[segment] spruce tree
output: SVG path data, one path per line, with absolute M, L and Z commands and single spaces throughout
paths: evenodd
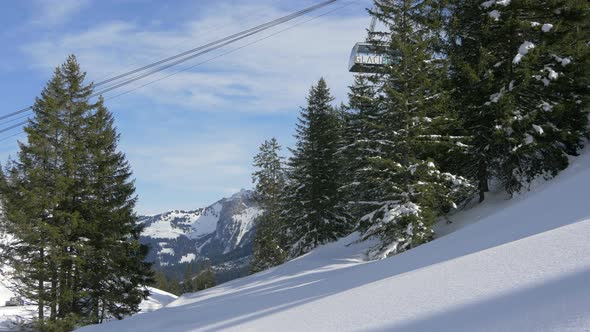
M 178 296 L 182 295 L 182 287 L 176 276 L 172 276 L 174 277 L 169 278 L 168 283 L 168 288 L 166 291 Z
M 372 160 L 386 157 L 386 152 L 388 148 L 388 142 L 385 138 L 386 131 L 381 121 L 383 114 L 377 101 L 377 88 L 368 75 L 362 74 L 356 76 L 354 85 L 350 87 L 349 98 L 349 104 L 345 113 L 343 134 L 338 152 L 343 167 L 342 174 L 342 185 L 339 189 L 341 196 L 341 204 L 350 216 L 354 223 L 374 208 L 373 203 L 378 196 L 379 184 L 371 181 L 369 175 Z
M 14 242 L 7 245 L 4 251 L 14 272 L 12 278 L 16 285 L 15 289 L 17 293 L 37 304 L 39 329 L 45 329 L 56 324 L 56 320 L 67 321 L 70 326 L 76 319 L 75 307 L 79 293 L 74 293 L 74 281 L 78 272 L 75 248 L 80 247 L 79 235 L 81 219 L 75 208 L 80 207 L 80 199 L 82 179 L 79 166 L 84 164 L 83 149 L 84 132 L 80 129 L 91 106 L 85 101 L 91 93 L 90 88 L 81 86 L 82 75 L 73 71 L 72 63 L 76 59 L 70 58 L 67 63 L 58 68 L 33 107 L 35 115 L 24 129 L 27 134 L 28 144 L 19 143 L 18 160 L 8 164 L 3 182 L 2 195 L 4 212 L 2 221 L 5 232 L 11 235 Z M 35 269 L 25 266 L 29 256 Z M 45 315 L 49 316 L 50 326 L 45 321 Z M 49 315 L 44 310 L 49 309 Z
M 477 180 L 480 194 L 480 201 L 484 199 L 490 179 L 497 178 L 508 193 L 519 191 L 538 176 L 552 177 L 568 165 L 567 155 L 576 155 L 587 133 L 588 59 L 588 18 L 589 8 L 587 2 L 564 0 L 560 1 L 486 1 L 481 3 L 454 1 L 452 23 L 449 27 L 449 55 L 452 65 L 451 71 L 457 108 L 465 122 L 465 135 L 470 137 L 468 167 L 457 166 L 465 176 Z
M 341 129 L 340 116 L 331 104 L 333 98 L 324 79 L 320 79 L 317 85 L 312 87 L 307 99 L 308 103 L 307 107 L 302 109 L 297 126 L 296 145 L 291 151 L 293 155 L 288 161 L 288 181 L 285 192 L 282 214 L 286 224 L 286 233 L 291 256 L 297 256 L 307 252 L 319 245 L 335 240 L 344 235 L 351 229 L 348 219 L 339 207 L 338 189 L 340 185 L 341 168 L 337 154 L 339 145 Z
M 205 264 L 204 270 L 200 272 L 196 279 L 196 290 L 200 291 L 209 288 L 214 287 L 216 284 L 215 274 L 211 265 L 210 259 L 206 259 Z
M 57 69 L 33 107 L 34 114 L 25 128 L 28 143 L 19 143 L 20 149 L 17 160 L 8 163 L 2 178 L 2 227 L 14 240 L 4 247 L 4 252 L 14 272 L 12 276 L 17 292 L 38 306 L 37 327 L 41 330 L 69 330 L 76 326 L 100 321 L 106 317 L 120 318 L 138 310 L 137 305 L 148 293 L 141 287 L 149 282 L 149 265 L 143 262 L 147 249 L 139 244 L 138 239 L 141 229 L 133 212 L 134 202 L 134 187 L 129 178 L 131 173 L 123 154 L 116 151 L 117 136 L 112 118 L 100 98 L 95 104 L 89 101 L 93 85 L 84 85 L 85 74 L 81 72 L 75 57 L 71 57 Z
M 492 155 L 496 154 L 493 142 L 494 130 L 493 122 L 498 118 L 494 112 L 485 112 L 481 107 L 487 102 L 494 89 L 489 80 L 485 83 L 483 79 L 496 63 L 489 50 L 490 40 L 493 36 L 490 31 L 492 22 L 484 11 L 480 2 L 453 1 L 452 11 L 453 17 L 448 29 L 450 36 L 447 50 L 451 65 L 450 77 L 452 88 L 454 105 L 459 111 L 464 129 L 463 134 L 469 138 L 461 143 L 466 145 L 468 158 L 459 160 L 454 166 L 455 171 L 471 179 L 477 185 L 480 203 L 485 199 L 485 193 L 489 191 L 489 185 L 492 169 Z
M 84 207 L 80 212 L 86 221 L 82 226 L 87 240 L 86 245 L 91 248 L 86 256 L 82 256 L 88 272 L 86 281 L 90 300 L 92 322 L 99 323 L 107 317 L 120 319 L 139 310 L 138 305 L 149 293 L 142 286 L 151 283 L 151 275 L 150 264 L 144 262 L 148 247 L 139 243 L 139 237 L 144 227 L 138 223 L 134 210 L 136 200 L 134 182 L 130 180 L 132 173 L 123 153 L 116 149 L 119 136 L 116 132 L 112 115 L 104 106 L 101 97 L 96 105 L 96 111 L 87 118 L 86 134 L 88 158 L 86 170 L 87 188 Z
M 254 166 L 256 170 L 253 174 L 253 180 L 256 184 L 254 194 L 254 198 L 258 203 L 263 212 L 256 220 L 256 233 L 254 241 L 254 246 L 253 259 L 251 269 L 252 272 L 258 272 L 283 263 L 286 256 L 284 238 L 282 231 L 284 231 L 280 214 L 281 204 L 281 198 L 285 185 L 285 172 L 283 166 L 283 158 L 279 155 L 281 148 L 276 139 L 273 138 L 269 141 L 265 141 L 260 147 L 260 151 L 254 158 Z
M 588 135 L 588 107 L 590 64 L 590 48 L 587 43 L 590 36 L 590 6 L 587 1 L 567 0 L 552 1 L 516 1 L 505 8 L 505 17 L 499 19 L 514 27 L 511 37 L 519 42 L 518 49 L 506 71 L 510 71 L 512 75 L 503 76 L 505 82 L 509 80 L 506 96 L 513 103 L 513 121 L 509 124 L 513 130 L 509 156 L 500 169 L 500 177 L 507 191 L 511 193 L 520 190 L 537 177 L 542 176 L 546 178 L 553 177 L 569 165 L 568 155 L 577 155 Z M 529 49 L 524 55 L 523 49 Z
M 191 264 L 187 264 L 187 267 L 184 274 L 184 278 L 182 284 L 182 293 L 191 293 L 195 291 L 193 279 L 193 275 L 192 266 Z
M 152 284 L 155 288 L 166 291 L 169 291 L 169 285 L 168 278 L 164 272 L 160 270 L 154 270 L 154 279 Z
M 450 136 L 448 106 L 443 87 L 446 69 L 440 54 L 442 31 L 445 9 L 442 1 L 403 1 L 375 1 L 375 10 L 370 11 L 388 30 L 373 33 L 373 43 L 385 51 L 391 62 L 372 78 L 377 88 L 370 106 L 379 109 L 378 123 L 379 155 L 369 155 L 361 169 L 364 184 L 370 188 L 372 210 L 361 218 L 360 228 L 364 239 L 376 237 L 382 241 L 368 254 L 372 258 L 383 258 L 411 248 L 430 240 L 433 236 L 432 226 L 437 217 L 449 212 L 459 202 L 463 200 L 470 186 L 463 178 L 444 171 L 436 163 L 442 147 L 452 145 L 455 138 Z

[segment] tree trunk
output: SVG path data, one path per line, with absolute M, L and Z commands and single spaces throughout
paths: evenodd
M 488 173 L 487 168 L 484 161 L 482 159 L 479 163 L 478 168 L 478 181 L 479 197 L 479 201 L 480 203 L 484 201 L 485 199 L 485 193 L 489 191 L 488 180 Z
M 50 314 L 50 320 L 54 322 L 57 316 L 57 301 L 58 301 L 57 297 L 58 297 L 57 287 L 58 279 L 57 281 L 58 276 L 56 266 L 53 264 L 51 264 L 52 269 L 51 282 L 51 293 Z
M 44 292 L 44 280 L 42 272 L 39 277 L 38 284 L 38 318 L 40 326 L 41 327 L 43 326 L 44 322 L 44 299 L 45 295 Z M 45 254 L 43 248 L 41 248 L 39 253 L 40 257 L 41 265 L 45 264 L 44 263 Z

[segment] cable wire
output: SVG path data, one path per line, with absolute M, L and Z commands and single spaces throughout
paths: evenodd
M 18 111 L 14 112 L 1 116 L 0 115 L 0 120 L 3 120 L 12 116 L 20 114 L 26 112 L 30 110 L 32 110 L 32 106 L 29 106 L 29 107 L 22 109 Z
M 142 67 L 116 76 L 100 82 L 96 83 L 95 86 L 100 86 L 120 79 L 133 74 L 144 71 L 162 64 L 202 50 L 244 35 L 250 35 L 250 33 L 263 31 L 269 28 L 301 16 L 338 1 L 339 0 L 330 0 L 324 2 L 289 15 L 274 20 L 240 32 L 192 49 L 170 57 L 158 61 Z
M 24 118 L 28 118 L 30 115 L 31 114 L 26 114 L 24 115 L 10 120 L 0 123 L 0 126 L 2 126 L 13 122 Z
M 1 139 L 0 138 L 0 142 L 5 141 L 16 136 L 20 135 L 24 133 L 24 131 L 20 131 L 16 133 L 5 137 Z
M 278 31 L 269 35 L 251 42 L 229 51 L 210 58 L 201 62 L 195 64 L 187 67 L 175 72 L 154 80 L 136 87 L 124 92 L 105 98 L 105 100 L 112 100 L 133 92 L 145 87 L 161 81 L 168 78 L 202 65 L 224 56 L 230 54 L 247 47 L 258 43 L 273 37 L 279 34 L 315 20 L 324 16 L 325 16 L 349 6 L 355 2 L 350 2 L 347 4 L 307 20 L 300 22 L 289 27 Z
M 12 126 L 6 128 L 0 129 L 0 133 L 3 133 L 15 128 L 19 127 L 28 123 L 28 120 L 16 124 Z
M 133 92 L 142 88 L 209 62 L 247 47 L 253 45 L 287 31 L 325 16 L 349 6 L 353 3 L 352 1 L 344 5 L 307 20 L 303 21 L 241 46 L 180 70 L 127 91 L 107 98 L 107 100 L 111 100 Z M 89 98 L 95 97 L 132 83 L 136 81 L 164 70 L 176 65 L 190 60 L 196 57 L 228 45 L 268 29 L 296 18 L 297 17 L 293 17 L 285 21 L 268 26 L 258 31 L 254 31 L 233 39 L 227 40 L 228 37 L 222 39 L 227 41 L 226 42 L 206 50 L 179 60 L 128 80 L 108 87 L 98 92 L 92 94 Z M 299 12 L 309 13 L 310 8 L 318 9 L 339 0 L 330 0 Z M 0 117 L 0 120 L 31 110 L 33 107 L 29 107 Z M 28 120 L 0 130 L 0 134 L 28 123 Z M 148 65 L 124 74 L 131 75 L 132 73 L 137 73 L 155 66 Z M 179 55 L 156 62 L 160 63 L 181 57 L 181 55 Z M 0 139 L 2 141 L 16 136 L 22 132 L 20 132 Z M 23 117 L 5 122 L 4 124 L 14 121 Z M 106 84 L 107 80 L 99 83 Z M 124 77 L 123 73 L 117 77 Z M 108 79 L 112 82 L 116 78 Z M 292 14 L 285 17 L 290 17 L 294 15 Z M 187 51 L 180 54 L 187 54 Z M 192 50 L 203 49 L 197 48 Z M 281 20 L 279 19 L 272 22 Z
M 225 37 L 226 41 L 201 51 L 195 54 L 190 55 L 155 69 L 134 77 L 122 82 L 114 84 L 94 93 L 94 94 L 89 97 L 95 97 L 127 85 L 172 67 L 221 48 L 271 28 L 287 22 L 312 11 L 337 1 L 338 0 L 331 0 L 315 6 L 315 8 L 302 11 L 303 13 L 296 16 L 292 15 L 286 16 L 289 18 L 284 18 L 277 20 L 278 22 L 268 25 L 263 28 L 255 30 L 250 32 L 228 40 Z
M 237 33 L 198 47 L 155 62 L 134 70 L 124 73 L 103 81 L 96 83 L 95 86 L 99 86 L 114 82 L 123 78 L 146 70 L 196 52 L 201 50 L 205 50 L 197 55 L 193 55 L 144 74 L 135 77 L 124 82 L 112 85 L 90 96 L 95 97 L 99 95 L 134 82 L 141 79 L 196 57 L 210 52 L 224 46 L 240 40 L 257 33 L 261 32 L 278 25 L 289 21 L 318 9 L 339 1 L 340 0 L 329 0 L 304 9 L 294 13 Z M 32 110 L 32 106 L 2 116 L 0 116 L 1 120 Z M 216 47 L 206 50 L 212 46 Z M 214 46 L 219 44 L 222 46 Z

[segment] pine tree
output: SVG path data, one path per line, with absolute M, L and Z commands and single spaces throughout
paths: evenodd
M 379 154 L 366 154 L 359 178 L 372 198 L 366 205 L 372 205 L 371 211 L 361 218 L 360 228 L 364 239 L 378 237 L 381 241 L 368 255 L 373 258 L 383 258 L 408 249 L 430 240 L 433 236 L 432 226 L 436 217 L 449 212 L 458 202 L 463 200 L 470 185 L 462 178 L 443 171 L 433 162 L 440 156 L 441 147 L 452 145 L 454 138 L 450 136 L 448 106 L 443 87 L 444 77 L 446 71 L 444 63 L 439 54 L 441 44 L 442 26 L 445 10 L 442 1 L 375 1 L 375 10 L 370 12 L 389 29 L 373 33 L 374 47 L 382 47 L 392 62 L 371 79 L 377 88 L 369 107 L 379 109 L 377 133 L 372 136 L 379 138 Z
M 100 323 L 106 316 L 120 319 L 139 310 L 138 305 L 148 295 L 148 291 L 141 286 L 151 283 L 150 264 L 143 262 L 148 250 L 145 245 L 140 244 L 139 239 L 143 226 L 139 224 L 134 209 L 136 200 L 134 183 L 130 180 L 132 173 L 123 153 L 117 150 L 118 135 L 115 130 L 113 117 L 105 107 L 101 98 L 96 105 L 96 111 L 88 117 L 86 134 L 88 158 L 87 171 L 87 188 L 84 208 L 80 211 L 86 221 L 83 225 L 87 240 L 86 245 L 91 248 L 87 257 L 81 256 L 87 265 L 85 270 L 89 271 L 87 283 L 92 310 L 93 322 Z
M 465 176 L 477 180 L 480 194 L 480 201 L 484 200 L 490 179 L 497 178 L 509 193 L 519 191 L 538 176 L 552 177 L 568 165 L 567 154 L 576 155 L 587 133 L 587 127 L 588 63 L 588 6 L 586 1 L 487 1 L 482 3 L 454 1 L 452 23 L 448 29 L 451 43 L 449 49 L 457 108 L 465 122 L 465 135 L 470 136 L 468 164 L 474 167 L 457 167 Z
M 588 135 L 588 107 L 590 64 L 590 49 L 587 43 L 590 37 L 590 7 L 588 2 L 574 0 L 518 1 L 506 7 L 505 18 L 499 17 L 510 26 L 514 26 L 511 37 L 520 43 L 516 54 L 510 63 L 510 75 L 503 76 L 506 82 L 510 78 L 506 95 L 507 99 L 512 101 L 513 108 L 512 135 L 520 138 L 511 140 L 509 156 L 500 169 L 500 178 L 509 193 L 519 191 L 534 179 L 540 176 L 547 178 L 553 177 L 569 165 L 568 155 L 577 155 Z M 528 49 L 528 53 L 523 54 L 523 49 Z
M 177 280 L 179 279 L 174 276 L 169 279 L 168 280 L 168 289 L 167 291 L 173 294 L 178 296 L 182 295 L 182 287 L 179 281 Z
M 83 76 L 73 72 L 71 64 L 74 59 L 70 58 L 67 63 L 56 69 L 54 76 L 35 103 L 33 109 L 35 115 L 24 129 L 28 137 L 28 144 L 19 143 L 20 149 L 18 160 L 8 164 L 3 182 L 3 225 L 6 232 L 12 236 L 14 242 L 7 245 L 5 252 L 14 271 L 12 278 L 16 284 L 17 293 L 37 304 L 39 329 L 45 329 L 45 308 L 49 307 L 49 319 L 53 324 L 57 319 L 72 321 L 77 297 L 73 290 L 77 260 L 73 249 L 80 243 L 77 239 L 81 218 L 75 210 L 80 206 L 81 180 L 78 166 L 83 164 L 83 132 L 79 129 L 91 107 L 85 101 L 92 91 L 88 88 L 79 86 Z M 29 256 L 34 270 L 27 266 Z
M 257 184 L 254 193 L 254 198 L 258 203 L 263 212 L 256 220 L 256 233 L 254 241 L 254 250 L 251 271 L 258 272 L 283 263 L 286 256 L 286 253 L 284 249 L 285 243 L 282 232 L 284 229 L 280 215 L 281 203 L 281 198 L 285 185 L 285 172 L 283 168 L 283 158 L 279 156 L 281 148 L 276 139 L 272 138 L 270 141 L 266 141 L 260 146 L 260 150 L 254 159 L 254 166 L 256 170 L 253 174 L 253 181 Z
M 302 109 L 297 127 L 296 147 L 290 151 L 294 154 L 288 163 L 288 182 L 285 190 L 284 203 L 282 213 L 287 229 L 286 233 L 291 256 L 297 256 L 307 252 L 319 245 L 335 240 L 344 235 L 351 229 L 348 219 L 338 207 L 339 202 L 338 193 L 341 171 L 337 152 L 340 140 L 341 124 L 337 112 L 331 104 L 333 98 L 324 79 L 320 79 L 317 85 L 312 87 L 307 99 L 308 103 L 307 107 Z
M 71 56 L 55 73 L 33 107 L 34 115 L 25 128 L 28 143 L 20 143 L 19 159 L 8 163 L 2 178 L 2 227 L 14 240 L 3 248 L 9 263 L 14 272 L 12 277 L 16 284 L 15 291 L 38 305 L 37 326 L 40 330 L 69 330 L 78 325 L 99 321 L 106 316 L 120 318 L 124 315 L 137 311 L 137 304 L 148 294 L 141 286 L 149 282 L 149 265 L 143 262 L 147 249 L 138 243 L 140 229 L 133 211 L 135 201 L 133 184 L 129 180 L 131 173 L 122 153 L 116 152 L 117 135 L 114 129 L 112 117 L 103 104 L 102 98 L 95 103 L 89 103 L 93 85 L 84 85 L 85 74 L 81 72 L 75 57 Z
M 155 270 L 154 273 L 154 280 L 152 286 L 160 290 L 169 291 L 169 288 L 168 279 L 164 272 L 160 270 Z
M 385 153 L 388 149 L 388 143 L 385 137 L 386 131 L 381 121 L 383 114 L 377 101 L 377 88 L 368 75 L 361 74 L 355 77 L 355 84 L 350 87 L 349 98 L 349 104 L 345 113 L 343 134 L 338 152 L 343 168 L 342 185 L 339 189 L 341 195 L 342 205 L 354 221 L 358 221 L 363 216 L 371 211 L 373 207 L 373 203 L 378 196 L 379 183 L 371 182 L 368 176 L 371 168 L 371 160 L 387 157 Z
M 492 22 L 483 10 L 480 2 L 454 1 L 452 9 L 453 17 L 448 29 L 450 36 L 447 50 L 451 64 L 451 82 L 453 90 L 453 99 L 458 110 L 465 129 L 464 134 L 470 138 L 462 144 L 467 143 L 467 154 L 470 158 L 464 159 L 454 165 L 455 171 L 471 179 L 477 184 L 480 202 L 485 199 L 485 193 L 489 191 L 489 181 L 491 177 L 492 165 L 492 154 L 495 154 L 493 146 L 494 128 L 492 124 L 497 118 L 494 112 L 484 112 L 481 108 L 488 100 L 494 89 L 489 83 L 482 80 L 496 63 L 489 50 L 490 40 L 493 36 L 490 31 Z
M 215 274 L 211 265 L 210 259 L 209 261 L 208 258 L 205 262 L 205 266 L 203 271 L 201 271 L 195 280 L 196 280 L 196 290 L 200 291 L 209 288 L 214 287 L 216 284 Z
M 193 275 L 192 266 L 191 264 L 187 264 L 187 266 L 182 284 L 182 293 L 191 293 L 195 291 L 193 279 Z

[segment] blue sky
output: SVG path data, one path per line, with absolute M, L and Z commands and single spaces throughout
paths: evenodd
M 127 87 L 105 95 L 109 109 L 114 113 L 121 136 L 120 148 L 125 152 L 133 168 L 139 199 L 138 212 L 148 214 L 174 209 L 192 209 L 207 205 L 242 188 L 251 188 L 251 160 L 264 138 L 276 137 L 284 147 L 292 146 L 295 121 L 309 89 L 321 76 L 325 77 L 338 103 L 346 101 L 347 87 L 352 83 L 352 75 L 347 72 L 349 52 L 354 43 L 365 38 L 365 30 L 370 20 L 365 10 L 372 0 L 342 0 L 336 4 L 287 24 L 220 50 L 215 54 L 192 60 L 177 68 L 184 68 L 344 5 L 348 6 L 260 42 L 120 97 L 108 99 L 135 86 Z M 29 106 L 50 77 L 54 67 L 63 62 L 68 54 L 76 54 L 89 80 L 100 80 L 268 21 L 320 2 L 304 0 L 179 0 L 171 1 L 149 0 L 13 0 L 0 2 L 2 58 L 0 62 L 0 95 L 3 115 Z M 0 142 L 2 161 L 16 152 L 16 139 L 24 140 L 24 134 Z M 173 68 L 168 73 L 142 80 L 137 86 L 178 70 Z M 0 139 L 19 132 L 15 130 L 0 134 Z

